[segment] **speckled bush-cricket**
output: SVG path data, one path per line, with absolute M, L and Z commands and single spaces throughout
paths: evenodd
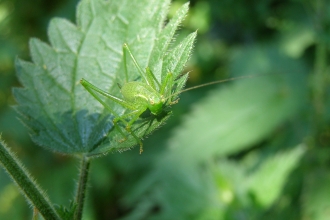
M 119 85 L 122 96 L 122 98 L 117 97 L 106 92 L 92 84 L 85 79 L 81 79 L 80 82 L 89 93 L 95 98 L 110 112 L 114 115 L 113 123 L 115 127 L 123 136 L 125 138 L 126 136 L 122 130 L 118 125 L 118 122 L 122 122 L 125 126 L 126 131 L 132 135 L 140 146 L 140 154 L 143 150 L 143 144 L 141 140 L 131 128 L 134 123 L 144 112 L 148 111 L 153 115 L 157 117 L 165 113 L 168 111 L 168 107 L 178 102 L 178 95 L 183 92 L 205 86 L 232 80 L 239 78 L 247 78 L 245 77 L 240 77 L 216 81 L 192 87 L 178 92 L 174 92 L 174 88 L 176 84 L 176 79 L 174 79 L 172 73 L 168 72 L 162 82 L 159 82 L 149 67 L 148 66 L 144 72 L 138 63 L 127 44 L 123 44 L 123 57 L 125 72 L 125 82 L 123 85 Z M 128 82 L 128 73 L 126 57 L 129 54 L 143 81 L 134 81 Z M 131 111 L 120 116 L 95 93 L 96 92 L 108 98 L 114 102 Z

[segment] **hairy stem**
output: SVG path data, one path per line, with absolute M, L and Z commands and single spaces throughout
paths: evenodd
M 46 195 L 39 187 L 28 172 L 21 163 L 1 139 L 0 136 L 0 162 L 3 166 L 12 179 L 20 189 L 23 195 L 33 204 L 34 208 L 38 210 L 45 219 L 50 220 L 55 220 L 60 218 Z
M 83 212 L 84 202 L 85 201 L 86 189 L 88 178 L 90 164 L 90 160 L 88 157 L 84 156 L 82 156 L 81 164 L 80 169 L 80 173 L 79 180 L 77 188 L 76 197 L 75 199 L 76 207 L 74 215 L 74 220 L 81 220 Z

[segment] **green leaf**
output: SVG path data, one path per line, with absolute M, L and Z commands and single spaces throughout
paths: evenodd
M 321 166 L 318 162 L 315 168 L 309 170 L 304 179 L 303 186 L 302 201 L 303 205 L 302 212 L 304 219 L 325 220 L 329 218 L 330 212 L 330 204 L 329 199 L 330 189 L 329 184 L 330 186 L 330 173 L 325 166 Z M 323 153 L 327 153 L 329 152 L 321 151 Z
M 267 208 L 278 198 L 281 192 L 284 185 L 288 180 L 288 176 L 292 171 L 299 163 L 305 151 L 305 146 L 298 146 L 291 150 L 286 151 L 277 153 L 277 154 L 266 159 L 259 166 L 254 173 L 250 174 L 250 189 L 261 206 Z
M 168 64 L 163 62 L 164 57 L 168 54 L 168 46 L 172 40 L 175 31 L 187 13 L 188 5 L 184 5 L 163 30 L 163 24 L 165 20 L 170 0 L 145 0 L 123 1 L 83 0 L 79 3 L 77 10 L 77 26 L 64 19 L 56 18 L 51 20 L 48 32 L 50 45 L 34 38 L 30 42 L 32 62 L 23 61 L 18 59 L 16 63 L 17 75 L 24 88 L 14 88 L 14 94 L 19 106 L 15 107 L 20 114 L 22 120 L 30 129 L 34 141 L 40 145 L 57 152 L 66 153 L 87 153 L 91 155 L 97 155 L 114 150 L 125 150 L 136 144 L 136 140 L 129 135 L 126 141 L 121 141 L 124 137 L 113 128 L 112 120 L 113 116 L 80 85 L 78 80 L 85 78 L 95 85 L 115 96 L 121 97 L 117 83 L 121 84 L 125 82 L 123 61 L 122 44 L 127 43 L 142 68 L 148 65 L 160 80 L 162 73 L 161 68 L 169 69 Z M 142 120 L 134 125 L 132 130 L 136 130 L 136 134 L 142 138 L 161 125 L 171 114 L 167 114 L 160 120 Z M 170 58 L 181 62 L 176 68 L 181 71 L 191 51 L 193 42 L 192 35 L 182 42 L 185 46 L 183 52 Z M 130 60 L 128 64 L 129 80 L 135 80 L 139 78 L 138 72 Z M 123 114 L 125 109 L 107 100 L 108 104 L 119 114 Z
M 272 77 L 249 80 L 242 80 L 235 83 L 220 90 L 214 91 L 204 100 L 196 104 L 190 114 L 186 116 L 184 122 L 176 131 L 169 144 L 173 150 L 173 154 L 184 156 L 187 161 L 192 160 L 204 160 L 216 155 L 227 155 L 238 151 L 248 147 L 264 138 L 272 132 L 277 126 L 291 115 L 297 108 L 299 101 L 296 101 L 299 95 L 294 91 L 285 91 L 285 85 L 281 78 Z M 262 85 L 262 92 L 259 85 Z
M 173 73 L 173 74 L 175 78 L 179 76 L 179 75 L 183 69 L 185 64 L 189 58 L 192 49 L 191 45 L 193 45 L 193 43 L 197 34 L 196 32 L 191 34 L 188 37 L 182 41 L 182 43 L 175 47 L 171 53 L 166 54 L 166 56 L 164 59 L 163 73 L 167 73 L 169 72 Z M 176 59 L 179 57 L 181 59 Z
M 74 212 L 76 208 L 76 204 L 72 201 L 71 201 L 69 206 L 68 208 L 63 206 L 56 206 L 56 209 L 59 214 L 63 220 L 67 220 L 74 219 Z
M 188 11 L 188 3 L 186 3 L 180 8 L 176 14 L 169 22 L 159 35 L 156 40 L 156 42 L 151 55 L 149 63 L 149 66 L 154 66 L 154 74 L 157 76 L 161 76 L 161 68 L 164 55 L 167 51 L 170 44 L 174 36 L 176 30 L 180 24 L 182 22 Z
M 215 156 L 225 156 L 247 148 L 263 140 L 295 113 L 304 102 L 305 90 L 304 78 L 300 71 L 302 64 L 272 52 L 272 56 L 265 54 L 265 53 L 258 57 L 256 53 L 249 52 L 241 55 L 250 61 L 241 62 L 233 62 L 239 65 L 239 69 L 249 69 L 249 73 L 270 73 L 279 72 L 282 74 L 271 74 L 264 76 L 254 77 L 250 79 L 238 80 L 229 85 L 224 85 L 224 88 L 212 91 L 206 97 L 206 98 L 193 106 L 191 113 L 186 115 L 182 123 L 173 134 L 174 134 L 168 143 L 172 150 L 172 154 L 183 160 L 192 162 L 203 161 Z M 267 63 L 271 64 L 275 59 L 284 61 L 281 64 L 289 66 L 287 71 L 280 69 L 283 67 L 277 63 L 266 66 Z M 287 63 L 292 63 L 295 65 L 287 65 Z M 241 58 L 235 58 L 241 61 Z

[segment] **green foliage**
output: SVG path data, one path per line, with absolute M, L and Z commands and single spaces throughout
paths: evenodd
M 43 97 L 52 96 L 53 100 L 40 100 L 50 105 L 41 106 L 35 99 L 24 100 L 25 105 L 19 105 L 24 114 L 45 114 L 40 109 L 48 109 L 53 112 L 44 124 L 28 124 L 36 118 L 26 118 L 24 122 L 33 128 L 42 128 L 35 138 L 42 133 L 47 149 L 57 150 L 64 137 L 75 142 L 77 147 L 69 152 L 87 152 L 92 155 L 115 150 L 106 142 L 117 143 L 117 139 L 121 139 L 111 127 L 111 116 L 77 83 L 82 75 L 94 84 L 120 97 L 117 83 L 124 83 L 121 47 L 123 42 L 128 43 L 141 66 L 151 66 L 159 80 L 169 68 L 180 73 L 179 58 L 182 51 L 176 46 L 181 43 L 190 45 L 188 34 L 198 29 L 198 35 L 193 54 L 184 72 L 189 71 L 187 87 L 230 77 L 255 74 L 260 76 L 190 91 L 180 95 L 179 103 L 172 108 L 173 115 L 164 126 L 144 140 L 144 153 L 140 156 L 135 149 L 121 154 L 111 154 L 93 161 L 90 174 L 90 185 L 84 212 L 84 219 L 275 219 L 327 219 L 329 215 L 329 137 L 330 99 L 328 63 L 329 49 L 330 5 L 323 0 L 319 1 L 241 1 L 191 0 L 191 7 L 180 31 L 176 31 L 187 11 L 184 0 L 176 0 L 167 8 L 153 7 L 157 2 L 144 0 L 140 3 L 101 1 L 105 4 L 113 4 L 111 10 L 126 14 L 132 25 L 125 27 L 124 34 L 121 24 L 107 25 L 112 19 L 100 19 L 104 15 L 110 17 L 105 6 L 96 9 L 105 13 L 92 14 L 93 7 L 85 8 L 79 7 L 77 26 L 64 19 L 56 19 L 51 22 L 49 34 L 50 46 L 38 40 L 32 40 L 33 62 L 16 61 L 26 67 L 45 71 L 42 64 L 34 65 L 56 56 L 63 66 L 70 69 L 69 62 L 78 57 L 80 69 L 74 80 L 72 72 L 59 75 L 59 64 L 54 67 L 62 86 L 69 86 L 75 92 L 65 97 L 76 101 L 80 106 L 64 117 L 54 115 L 56 108 L 63 116 L 64 108 L 70 109 L 72 104 L 60 101 L 65 91 L 50 92 L 59 85 L 49 83 L 46 88 L 37 92 Z M 0 11 L 12 12 L 11 4 L 15 4 L 15 11 L 10 18 L 0 21 L 0 73 L 0 100 L 0 128 L 4 137 L 47 191 L 51 200 L 70 207 L 68 195 L 72 195 L 74 170 L 77 166 L 75 159 L 51 154 L 32 145 L 24 128 L 16 120 L 17 114 L 6 106 L 15 104 L 10 93 L 10 87 L 16 86 L 12 61 L 16 56 L 28 60 L 27 38 L 34 36 L 46 42 L 45 29 L 50 16 L 60 15 L 72 20 L 75 0 L 50 1 L 52 6 L 47 6 L 35 1 L 26 6 L 25 2 L 5 0 L 0 3 Z M 32 212 L 20 199 L 19 193 L 4 172 L 0 173 L 0 219 L 23 219 Z M 42 86 L 41 82 L 49 82 L 49 76 L 41 74 L 36 77 L 22 74 L 21 80 L 24 87 L 19 89 L 23 95 L 31 95 L 32 87 Z M 58 125 L 66 136 L 46 136 L 46 122 L 52 122 Z M 84 54 L 95 56 L 81 57 L 72 50 L 80 43 L 79 37 L 89 35 L 83 42 Z M 130 80 L 137 80 L 137 71 L 129 60 Z M 72 209 L 61 206 L 61 215 L 73 216 Z M 82 130 L 61 126 L 76 121 Z M 136 140 L 128 139 L 121 147 L 131 146 Z M 144 130 L 148 125 L 142 120 L 136 124 Z M 115 45 L 116 50 L 107 52 L 108 45 Z M 61 45 L 62 51 L 55 51 L 55 45 Z M 37 54 L 44 49 L 48 54 L 41 56 Z M 78 116 L 78 108 L 87 110 Z M 89 25 L 95 29 L 80 29 Z M 98 40 L 97 36 L 105 36 L 105 40 Z M 182 83 L 177 89 L 184 85 L 186 78 L 182 78 Z M 155 119 L 150 125 L 159 126 Z M 118 59 L 110 59 L 110 52 Z M 164 18 L 169 8 L 169 19 Z M 83 1 L 85 5 L 96 1 Z M 116 105 L 117 112 L 123 109 Z M 97 17 L 94 23 L 87 23 Z M 65 34 L 65 39 L 57 34 Z M 47 142 L 53 139 L 60 142 Z M 63 146 L 61 152 L 67 152 Z
M 23 121 L 31 129 L 33 140 L 40 145 L 55 151 L 63 153 L 88 153 L 92 155 L 100 155 L 112 150 L 126 150 L 137 143 L 130 135 L 127 141 L 122 142 L 123 136 L 114 129 L 111 121 L 112 117 L 99 103 L 86 93 L 78 83 L 81 78 L 87 78 L 94 84 L 120 98 L 120 92 L 116 84 L 124 83 L 123 59 L 121 50 L 123 43 L 128 43 L 137 60 L 144 67 L 149 66 L 159 80 L 168 72 L 172 72 L 176 78 L 181 72 L 189 56 L 196 34 L 191 34 L 170 52 L 168 52 L 168 47 L 178 26 L 187 12 L 188 6 L 184 5 L 163 31 L 162 26 L 166 14 L 163 8 L 167 7 L 170 1 L 140 1 L 125 3 L 128 4 L 99 1 L 86 1 L 80 3 L 77 10 L 77 26 L 64 19 L 53 19 L 50 23 L 48 34 L 51 46 L 36 39 L 30 40 L 30 46 L 33 63 L 17 60 L 16 65 L 19 78 L 24 88 L 15 89 L 14 94 L 19 104 L 16 108 L 20 113 Z M 162 124 L 168 116 L 159 121 L 135 123 L 133 129 L 141 138 Z M 129 80 L 136 80 L 139 75 L 132 63 L 129 67 Z M 125 109 L 108 100 L 109 106 L 122 113 Z M 177 92 L 183 87 L 186 77 L 183 77 L 178 83 Z M 136 13 L 130 13 L 134 7 Z
M 303 190 L 304 191 L 303 202 L 303 212 L 305 216 L 311 219 L 323 220 L 327 219 L 330 213 L 329 212 L 330 204 L 327 196 L 330 192 L 329 188 L 330 178 L 329 171 L 322 169 L 315 169 L 314 172 L 309 174 L 306 178 L 306 182 L 305 186 Z
M 127 205 L 138 203 L 136 211 L 131 214 L 129 219 L 135 219 L 138 212 L 143 216 L 148 216 L 152 219 L 168 219 L 177 215 L 181 219 L 206 219 L 222 219 L 226 215 L 234 215 L 234 209 L 244 209 L 248 206 L 260 206 L 267 210 L 278 198 L 290 173 L 299 163 L 305 150 L 298 146 L 290 150 L 277 153 L 264 159 L 264 152 L 249 154 L 238 166 L 229 161 L 223 161 L 214 165 L 211 158 L 221 158 L 247 150 L 252 146 L 266 139 L 282 124 L 298 111 L 305 102 L 306 89 L 303 64 L 279 54 L 271 47 L 265 49 L 245 49 L 233 52 L 233 59 L 231 69 L 232 74 L 247 74 L 256 70 L 274 75 L 260 76 L 256 78 L 237 81 L 221 89 L 212 91 L 203 99 L 199 102 L 194 104 L 189 114 L 185 115 L 182 123 L 175 130 L 166 144 L 170 149 L 157 159 L 156 166 L 128 195 L 125 201 L 130 201 Z M 147 214 L 151 205 L 156 203 L 165 209 L 151 217 Z M 191 201 L 188 206 L 180 206 L 185 201 Z M 273 64 L 271 60 L 277 60 L 278 64 Z M 291 74 L 281 74 L 289 70 Z M 168 207 L 167 202 L 175 202 Z M 204 168 L 198 167 L 202 164 L 206 164 Z M 250 193 L 255 199 L 249 198 Z M 178 188 L 184 189 L 178 193 Z M 253 169 L 252 173 L 249 169 Z
M 69 208 L 67 208 L 63 206 L 54 207 L 56 208 L 56 210 L 62 218 L 63 219 L 68 219 L 66 220 L 73 219 L 74 219 L 74 212 L 76 208 L 76 204 L 74 202 L 70 202 Z
M 278 153 L 265 159 L 259 164 L 250 177 L 249 187 L 259 205 L 264 208 L 269 208 L 276 200 L 278 198 L 289 175 L 299 163 L 299 161 L 305 151 L 305 146 L 298 146 L 291 150 Z

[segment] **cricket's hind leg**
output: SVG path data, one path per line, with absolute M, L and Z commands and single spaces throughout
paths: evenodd
M 134 123 L 140 116 L 144 111 L 145 113 L 145 109 L 138 109 L 136 110 L 118 117 L 114 118 L 113 122 L 116 127 L 119 128 L 121 134 L 123 135 L 126 140 L 127 138 L 127 136 L 123 133 L 119 127 L 118 122 L 121 121 L 125 126 L 125 130 L 131 134 L 140 146 L 140 155 L 143 151 L 143 145 L 142 141 L 131 128 Z M 128 122 L 124 119 L 132 117 Z

